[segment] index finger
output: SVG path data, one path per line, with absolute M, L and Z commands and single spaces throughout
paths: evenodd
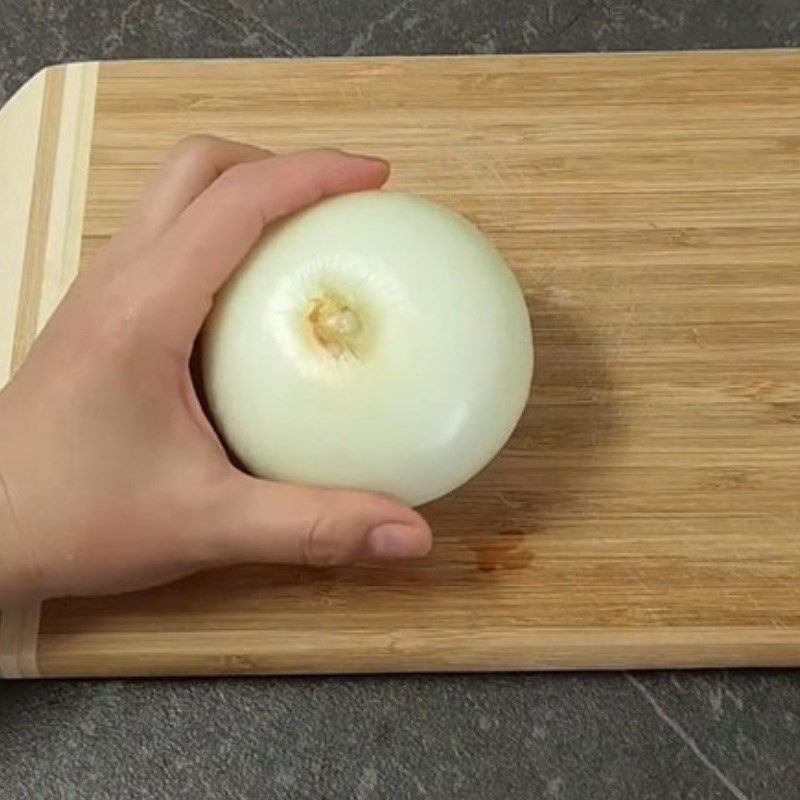
M 181 140 L 169 151 L 162 165 L 148 184 L 145 192 L 129 211 L 122 229 L 108 244 L 102 253 L 101 260 L 110 267 L 120 267 L 158 240 L 186 207 L 224 172 L 236 164 L 266 159 L 272 156 L 271 152 L 248 144 L 222 139 L 208 135 L 192 135 Z
M 171 314 L 180 314 L 194 335 L 199 330 L 214 294 L 246 256 L 267 225 L 329 196 L 352 191 L 379 188 L 388 178 L 389 166 L 385 161 L 328 150 L 317 150 L 236 165 L 225 172 L 184 210 L 151 250 L 146 260 L 144 279 L 159 282 L 161 290 L 170 300 Z
M 237 164 L 261 160 L 271 157 L 271 152 L 249 144 L 222 139 L 211 135 L 193 135 L 180 140 L 168 153 L 163 164 L 150 183 L 145 193 L 129 214 L 124 232 L 143 245 L 156 240 L 192 201 L 226 171 Z

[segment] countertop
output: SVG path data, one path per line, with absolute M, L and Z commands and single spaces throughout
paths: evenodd
M 674 673 L 539 674 L 210 680 L 0 682 L 0 795 L 6 800 L 65 798 L 386 798 L 610 800 L 620 799 L 793 800 L 800 798 L 800 671 L 711 671 Z M 0 103 L 43 65 L 80 59 L 581 51 L 800 46 L 800 5 L 797 0 L 463 0 L 371 0 L 123 0 L 4 0 L 0 17 Z

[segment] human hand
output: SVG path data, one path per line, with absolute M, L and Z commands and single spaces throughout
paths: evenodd
M 208 137 L 193 137 L 177 145 L 118 236 L 78 278 L 32 348 L 27 361 L 0 395 L 0 603 L 57 596 L 105 593 L 147 587 L 208 567 L 246 561 L 329 565 L 361 559 L 423 556 L 432 545 L 428 526 L 416 512 L 382 495 L 274 483 L 250 477 L 232 465 L 202 410 L 190 376 L 189 363 L 196 337 L 217 291 L 271 222 L 333 194 L 380 187 L 389 175 L 386 163 L 325 150 L 276 157 L 258 148 Z

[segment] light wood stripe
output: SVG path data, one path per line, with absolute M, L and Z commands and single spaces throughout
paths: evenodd
M 0 182 L 3 187 L 13 187 L 13 191 L 0 191 L 0 290 L 0 386 L 4 385 L 10 373 L 17 309 L 27 237 L 27 223 L 31 209 L 40 128 L 39 123 L 45 83 L 44 73 L 39 73 L 24 86 L 0 111 Z
M 24 626 L 24 610 L 20 607 L 14 606 L 3 609 L 0 619 L 0 678 L 17 678 L 21 677 L 19 670 L 19 642 L 21 638 L 21 632 Z
M 27 225 L 23 226 L 26 243 L 21 261 L 17 311 L 9 369 L 12 373 L 19 367 L 33 342 L 76 275 L 79 263 L 97 78 L 97 64 L 82 64 L 50 69 L 40 78 L 43 83 L 38 117 L 36 153 Z M 41 607 L 36 605 L 4 609 L 0 621 L 0 677 L 15 678 L 38 676 L 37 645 Z
M 0 678 L 25 678 L 38 677 L 37 648 L 41 605 L 37 603 L 32 605 L 10 607 L 3 610 L 0 625 Z
M 64 86 L 65 72 L 64 68 L 54 68 L 45 74 L 44 96 L 41 110 L 38 145 L 32 202 L 28 221 L 27 238 L 12 355 L 12 374 L 22 363 L 36 336 L 39 308 L 48 240 L 47 231 L 50 217 Z
M 66 71 L 52 190 L 50 221 L 48 226 L 45 262 L 37 322 L 37 332 L 43 327 L 77 274 L 80 259 L 81 243 L 88 176 L 89 158 L 98 70 L 98 63 L 85 64 L 73 64 L 66 67 Z

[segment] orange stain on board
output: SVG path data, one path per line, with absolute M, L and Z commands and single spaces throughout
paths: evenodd
M 468 545 L 475 555 L 477 570 L 481 573 L 487 574 L 500 571 L 525 569 L 533 560 L 533 553 L 525 546 L 526 534 L 520 530 L 513 529 L 503 531 Z

